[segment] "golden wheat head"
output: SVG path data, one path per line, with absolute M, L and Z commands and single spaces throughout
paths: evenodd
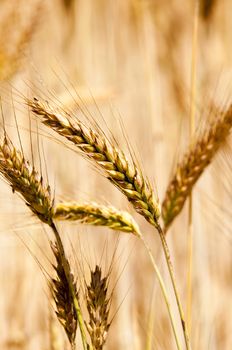
M 44 185 L 42 177 L 40 176 L 24 157 L 21 151 L 17 150 L 6 136 L 0 145 L 0 172 L 2 176 L 6 179 L 12 188 L 12 190 L 17 192 L 21 194 L 29 208 L 39 217 L 39 219 L 46 223 L 50 223 L 51 222 L 53 202 L 51 198 L 51 193 L 49 185 Z
M 232 106 L 231 106 L 216 119 L 206 129 L 189 149 L 177 166 L 173 178 L 168 186 L 164 200 L 162 204 L 162 215 L 166 229 L 168 228 L 175 218 L 181 211 L 185 203 L 185 202 L 192 190 L 194 185 L 206 168 L 211 162 L 219 147 L 224 143 L 230 132 L 232 124 Z
M 110 228 L 114 230 L 121 231 L 134 234 L 140 236 L 139 228 L 137 224 L 130 214 L 124 211 L 120 211 L 115 208 L 111 206 L 107 206 L 101 205 L 97 203 L 88 203 L 68 202 L 59 203 L 54 206 L 53 218 L 59 220 L 65 220 L 78 221 L 82 223 L 97 226 L 105 226 Z
M 160 215 L 160 211 L 158 201 L 150 184 L 144 177 L 139 169 L 134 162 L 129 162 L 123 152 L 110 142 L 99 130 L 95 131 L 91 128 L 87 127 L 80 121 L 67 113 L 65 113 L 61 110 L 58 111 L 53 109 L 47 103 L 43 103 L 35 98 L 32 100 L 27 100 L 27 103 L 35 114 L 41 117 L 42 122 L 73 143 L 81 152 L 85 156 L 97 164 L 97 166 L 103 170 L 107 178 L 124 194 L 134 207 L 136 211 L 146 218 L 148 222 L 155 226 L 158 226 L 158 219 Z
M 77 318 L 75 307 L 73 303 L 73 297 L 70 291 L 69 285 L 69 281 L 67 279 L 62 262 L 59 250 L 55 244 L 51 244 L 52 250 L 56 259 L 56 264 L 54 267 L 56 273 L 56 277 L 52 279 L 51 284 L 52 295 L 56 305 L 56 314 L 58 318 L 66 333 L 72 347 L 74 347 L 75 343 L 76 333 L 78 323 Z M 78 295 L 75 282 L 72 274 L 70 274 L 74 290 L 78 299 Z
M 91 272 L 91 280 L 89 285 L 87 286 L 86 299 L 87 308 L 89 316 L 89 321 L 86 325 L 90 337 L 93 350 L 102 350 L 103 346 L 105 343 L 110 325 L 110 322 L 108 321 L 109 315 L 109 305 L 110 299 L 107 295 L 108 289 L 108 280 L 107 276 L 102 278 L 102 272 L 100 267 L 96 264 L 95 270 Z

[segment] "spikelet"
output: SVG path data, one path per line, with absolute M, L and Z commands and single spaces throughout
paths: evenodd
M 44 185 L 42 177 L 41 177 L 24 157 L 21 151 L 17 150 L 9 139 L 6 136 L 3 141 L 0 145 L 0 172 L 2 176 L 6 179 L 11 186 L 13 191 L 20 193 L 24 199 L 27 205 L 32 211 L 32 212 L 38 216 L 40 220 L 46 223 L 50 224 L 52 215 L 53 200 L 51 198 L 51 193 L 49 185 Z
M 232 106 L 231 106 L 211 123 L 195 142 L 193 146 L 190 147 L 188 152 L 184 156 L 182 160 L 178 165 L 175 171 L 175 173 L 167 189 L 165 197 L 162 206 L 162 215 L 166 231 L 175 218 L 181 211 L 185 202 L 192 190 L 194 185 L 206 168 L 209 165 L 219 148 L 229 135 L 232 124 Z
M 91 272 L 91 279 L 90 283 L 87 287 L 86 296 L 86 300 L 87 308 L 89 316 L 89 322 L 86 326 L 90 337 L 93 350 L 101 350 L 105 343 L 110 325 L 109 319 L 109 304 L 110 298 L 107 297 L 108 281 L 108 277 L 102 277 L 102 272 L 100 267 L 96 264 L 95 270 Z
M 75 345 L 76 332 L 78 323 L 77 321 L 77 316 L 75 308 L 73 301 L 73 297 L 70 291 L 69 282 L 66 277 L 66 274 L 63 267 L 62 261 L 59 250 L 57 249 L 57 245 L 51 243 L 51 247 L 54 255 L 56 259 L 56 264 L 54 267 L 56 273 L 56 277 L 52 279 L 51 284 L 52 295 L 56 305 L 56 314 L 58 318 L 66 333 L 72 347 L 73 349 Z M 70 276 L 72 280 L 72 284 L 77 298 L 78 300 L 78 295 L 76 286 L 73 275 L 70 272 Z M 70 271 L 70 267 L 68 261 L 67 262 Z
M 82 223 L 97 226 L 106 226 L 114 230 L 126 232 L 136 234 L 134 235 L 140 236 L 139 228 L 137 224 L 130 214 L 124 211 L 120 211 L 115 208 L 111 206 L 106 206 L 95 203 L 93 203 L 63 202 L 65 203 L 59 203 L 54 206 L 53 214 L 53 218 L 59 220 L 66 220 L 79 221 Z
M 104 172 L 107 178 L 124 194 L 134 207 L 137 212 L 144 216 L 148 222 L 157 227 L 158 225 L 158 219 L 160 215 L 160 211 L 158 201 L 155 197 L 154 192 L 149 183 L 144 177 L 134 162 L 129 162 L 122 151 L 117 148 L 111 143 L 107 139 L 100 131 L 96 131 L 83 125 L 78 119 L 74 121 L 72 116 L 62 111 L 56 111 L 49 106 L 48 103 L 41 103 L 38 99 L 34 98 L 34 100 L 25 100 L 35 114 L 41 117 L 43 123 L 76 145 L 81 152 L 101 168 Z

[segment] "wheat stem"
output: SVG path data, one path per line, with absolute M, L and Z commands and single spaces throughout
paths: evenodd
M 192 316 L 192 282 L 193 276 L 192 278 L 193 264 L 193 230 L 192 215 L 191 206 L 189 209 L 189 216 L 191 216 L 189 219 L 188 231 L 188 235 L 187 240 L 188 240 L 187 245 L 187 253 L 188 259 L 187 263 L 188 267 L 187 278 L 187 321 L 188 329 L 191 335 L 191 326 L 192 320 L 191 322 Z
M 179 295 L 177 288 L 176 281 L 174 274 L 174 271 L 172 263 L 169 249 L 165 236 L 165 234 L 160 226 L 157 229 L 160 237 L 167 265 L 175 296 L 179 313 L 181 321 L 182 328 L 183 330 L 186 348 L 188 350 L 192 349 L 191 348 L 189 337 L 184 314 Z
M 152 253 L 151 250 L 145 240 L 143 236 L 141 236 L 142 241 L 146 249 L 153 267 L 159 283 L 164 300 L 166 305 L 171 323 L 172 329 L 174 334 L 176 345 L 178 350 L 181 350 L 181 347 L 180 342 L 178 338 L 177 332 L 176 330 L 175 319 L 172 312 L 170 303 L 166 288 L 162 277 L 160 273 L 159 269 L 155 261 Z
M 193 25 L 192 53 L 191 74 L 191 92 L 190 107 L 190 142 L 193 143 L 193 137 L 195 128 L 196 104 L 196 97 L 197 91 L 196 87 L 197 69 L 197 56 L 198 36 L 199 14 L 199 1 L 195 0 L 194 6 L 195 6 Z M 187 247 L 188 247 L 187 254 L 187 323 L 190 334 L 191 334 L 192 302 L 192 284 L 193 248 L 193 222 L 192 224 L 193 216 L 193 194 L 191 190 L 189 197 L 189 205 L 188 209 L 189 213 L 188 220 L 188 224 Z

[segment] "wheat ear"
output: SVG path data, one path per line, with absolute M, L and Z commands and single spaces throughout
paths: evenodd
M 192 190 L 194 185 L 206 168 L 211 162 L 219 148 L 224 142 L 229 135 L 232 124 L 232 106 L 230 106 L 222 115 L 211 123 L 195 142 L 189 149 L 177 167 L 174 175 L 167 189 L 165 197 L 162 206 L 162 215 L 165 227 L 166 231 L 176 217 L 181 211 L 186 201 Z
M 66 276 L 61 259 L 59 251 L 56 244 L 51 243 L 51 247 L 56 260 L 56 264 L 54 267 L 56 273 L 56 277 L 52 279 L 51 284 L 52 295 L 56 305 L 56 314 L 66 333 L 71 345 L 72 349 L 75 349 L 75 342 L 77 326 L 77 317 L 73 302 L 72 294 L 70 292 L 69 283 Z M 72 283 L 75 294 L 78 300 L 78 295 L 75 281 L 73 275 L 70 273 L 72 279 Z M 70 271 L 70 265 L 69 268 Z
M 102 272 L 100 267 L 96 264 L 95 270 L 91 272 L 91 280 L 89 285 L 87 285 L 86 292 L 86 303 L 89 316 L 89 321 L 86 325 L 90 337 L 93 350 L 102 350 L 105 343 L 108 332 L 110 326 L 109 317 L 110 297 L 107 296 L 108 292 L 108 274 L 106 277 L 102 277 Z
M 80 121 L 71 117 L 68 113 L 65 113 L 61 110 L 52 109 L 47 103 L 42 103 L 36 97 L 32 100 L 27 100 L 27 103 L 35 114 L 41 117 L 43 123 L 76 145 L 81 152 L 101 168 L 110 181 L 123 192 L 134 207 L 136 211 L 145 217 L 148 222 L 157 227 L 160 214 L 159 204 L 149 183 L 143 176 L 134 162 L 129 162 L 123 152 L 110 143 L 102 133 L 98 130 L 97 132 L 87 127 Z
M 58 204 L 54 206 L 53 214 L 53 218 L 59 220 L 67 220 L 78 221 L 82 223 L 97 226 L 106 226 L 114 230 L 121 231 L 134 234 L 140 236 L 139 228 L 137 224 L 133 218 L 129 213 L 124 211 L 120 211 L 115 208 L 111 206 L 107 206 L 101 205 L 97 203 L 88 203 L 68 202 L 58 203 Z
M 50 224 L 52 215 L 53 200 L 51 198 L 51 193 L 49 185 L 43 185 L 43 179 L 35 170 L 33 166 L 30 166 L 28 161 L 26 161 L 22 152 L 16 149 L 8 138 L 5 136 L 3 141 L 0 145 L 0 172 L 8 182 L 12 188 L 12 190 L 17 192 L 21 194 L 24 199 L 26 204 L 39 219 L 45 223 Z

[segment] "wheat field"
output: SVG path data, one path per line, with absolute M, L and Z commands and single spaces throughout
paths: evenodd
M 0 167 L 1 178 L 0 213 L 0 348 L 4 350 L 111 350 L 232 349 L 232 244 L 231 213 L 232 147 L 230 132 L 232 124 L 232 62 L 232 3 L 228 0 L 190 0 L 186 1 L 168 0 L 17 0 L 17 7 L 13 1 L 2 0 L 0 4 L 0 94 L 1 98 Z

